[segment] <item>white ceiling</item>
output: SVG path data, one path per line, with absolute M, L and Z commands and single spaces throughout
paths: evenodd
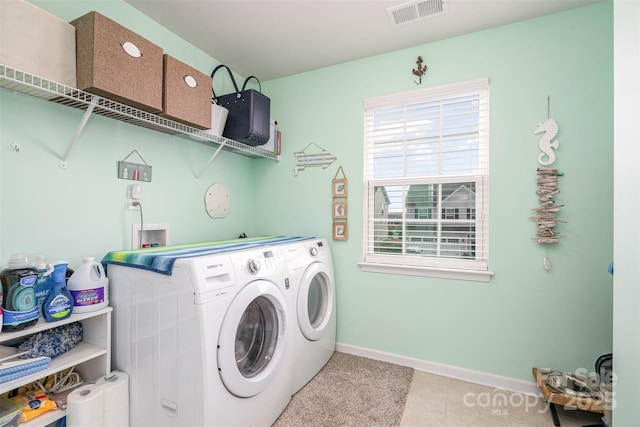
M 392 25 L 385 9 L 404 3 L 404 0 L 125 0 L 145 14 L 243 76 L 256 75 L 262 82 L 352 60 L 428 43 L 438 40 L 598 2 L 603 0 L 447 0 L 447 12 L 397 26 Z

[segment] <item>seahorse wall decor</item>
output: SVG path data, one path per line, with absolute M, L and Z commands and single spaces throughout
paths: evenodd
M 541 167 L 537 169 L 537 189 L 536 193 L 539 199 L 540 207 L 531 209 L 538 215 L 530 218 L 536 221 L 538 228 L 536 233 L 536 237 L 533 238 L 537 243 L 546 245 L 559 243 L 559 239 L 566 236 L 559 235 L 555 228 L 558 223 L 567 223 L 557 218 L 558 213 L 564 205 L 555 205 L 554 196 L 560 192 L 557 187 L 558 177 L 563 176 L 562 172 L 555 168 Z M 558 123 L 553 119 L 549 117 L 545 120 L 538 124 L 534 132 L 535 135 L 544 133 L 538 143 L 538 146 L 542 152 L 538 156 L 538 163 L 544 166 L 548 166 L 552 164 L 556 161 L 556 154 L 554 150 L 558 149 L 559 145 L 559 141 L 553 139 L 558 135 L 559 129 Z M 543 261 L 544 268 L 550 271 L 551 265 L 547 249 L 547 255 Z
M 559 145 L 559 141 L 553 139 L 557 136 L 559 127 L 556 121 L 552 118 L 548 118 L 539 124 L 533 134 L 539 134 L 544 132 L 544 134 L 538 142 L 539 147 L 542 152 L 538 157 L 538 161 L 541 165 L 546 166 L 553 164 L 556 159 L 556 155 L 554 149 L 558 149 Z

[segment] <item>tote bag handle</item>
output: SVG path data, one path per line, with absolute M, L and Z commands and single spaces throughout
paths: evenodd
M 244 91 L 246 87 L 246 86 L 250 79 L 254 79 L 258 82 L 259 88 L 259 92 L 263 92 L 261 90 L 261 84 L 258 78 L 257 77 L 252 75 L 253 76 L 249 76 L 244 82 L 242 87 L 242 91 Z
M 226 65 L 222 64 L 220 65 L 219 65 L 215 68 L 214 69 L 211 74 L 211 78 L 213 79 L 215 73 L 221 68 L 225 68 L 228 72 L 232 82 L 235 89 L 236 95 L 237 93 L 239 97 L 239 90 L 237 84 L 233 75 L 231 71 Z M 214 90 L 212 85 L 212 93 L 213 97 L 212 99 L 213 103 L 217 103 L 216 100 L 217 97 Z M 213 80 L 212 83 L 213 85 Z M 245 83 L 246 85 L 246 80 Z M 244 90 L 244 85 L 243 88 Z

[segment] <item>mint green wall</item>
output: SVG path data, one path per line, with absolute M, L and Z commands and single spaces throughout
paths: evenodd
M 243 232 L 251 235 L 255 232 L 254 164 L 270 160 L 248 158 L 223 151 L 197 183 L 194 177 L 202 171 L 215 149 L 197 142 L 152 131 L 93 115 L 69 156 L 69 166 L 66 170 L 59 168 L 59 163 L 83 115 L 82 111 L 0 90 L 0 264 L 4 264 L 9 255 L 16 252 L 43 253 L 55 259 L 66 259 L 72 268 L 81 262 L 83 256 L 94 256 L 100 260 L 107 251 L 130 247 L 132 223 L 140 223 L 139 212 L 126 210 L 128 187 L 135 182 L 116 178 L 117 163 L 135 148 L 153 168 L 153 182 L 141 182 L 144 223 L 169 223 L 172 243 L 179 243 L 234 238 Z M 208 74 L 218 62 L 121 1 L 36 1 L 32 2 L 68 22 L 94 9 L 132 29 L 163 48 L 165 52 Z M 231 213 L 227 218 L 212 220 L 204 210 L 204 195 L 208 186 L 217 182 L 227 185 L 232 199 Z M 21 144 L 20 152 L 14 152 L 8 148 L 11 143 Z M 130 160 L 141 162 L 134 154 Z
M 145 223 L 171 223 L 173 243 L 229 238 L 241 233 L 331 236 L 331 180 L 341 165 L 349 178 L 349 241 L 331 242 L 338 289 L 338 339 L 342 343 L 529 380 L 531 366 L 547 366 L 564 370 L 592 368 L 595 357 L 611 350 L 612 279 L 605 271 L 612 257 L 612 9 L 610 1 L 570 11 L 263 83 L 263 88 L 272 101 L 272 111 L 283 133 L 283 155 L 280 163 L 222 153 L 198 184 L 193 181 L 213 151 L 212 147 L 92 116 L 69 160 L 69 169 L 61 170 L 57 165 L 83 113 L 0 90 L 0 260 L 17 251 L 40 252 L 78 264 L 84 255 L 102 256 L 108 250 L 129 246 L 131 224 L 139 221 L 138 213 L 126 210 L 126 191 L 131 182 L 116 179 L 116 162 L 136 148 L 153 167 L 153 183 L 141 183 Z M 420 54 L 430 68 L 421 87 L 487 76 L 491 79 L 491 107 L 490 268 L 496 274 L 489 284 L 360 272 L 358 265 L 362 252 L 362 101 L 369 97 L 417 88 L 410 72 Z M 560 227 L 567 238 L 548 251 L 554 266 L 547 273 L 541 265 L 547 250 L 531 241 L 536 225 L 528 218 L 536 205 L 535 184 L 539 138 L 532 134 L 536 124 L 547 117 L 547 95 L 551 96 L 551 114 L 560 124 L 560 147 L 556 164 L 566 175 L 561 179 L 559 202 L 566 204 L 560 216 L 569 222 Z M 32 2 L 69 21 L 91 10 L 100 11 L 163 47 L 166 52 L 207 73 L 217 62 L 120 1 L 37 1 Z M 232 214 L 224 220 L 210 220 L 203 209 L 203 193 L 214 181 L 228 185 L 232 196 Z M 310 168 L 293 177 L 294 153 L 314 142 L 339 157 L 328 169 Z M 13 141 L 23 146 L 18 154 L 6 148 Z
M 528 380 L 533 366 L 570 370 L 578 368 L 591 369 L 597 356 L 612 350 L 612 279 L 606 269 L 612 258 L 612 170 L 613 130 L 612 3 L 606 2 L 587 7 L 267 82 L 263 86 L 272 99 L 272 113 L 283 133 L 283 157 L 277 168 L 263 162 L 257 166 L 256 201 L 262 210 L 259 231 L 331 237 L 331 181 L 340 165 L 349 179 L 349 240 L 331 243 L 338 291 L 338 340 L 342 343 Z M 485 76 L 490 78 L 491 131 L 490 192 L 490 268 L 495 274 L 490 284 L 361 272 L 357 265 L 362 256 L 363 128 L 363 98 Z M 547 117 L 547 95 L 551 98 L 551 115 L 560 125 L 558 159 L 554 165 L 566 174 L 560 180 L 558 202 L 566 205 L 559 217 L 569 222 L 559 228 L 566 237 L 558 246 L 548 248 L 553 270 L 546 272 L 541 265 L 547 249 L 531 241 L 536 229 L 530 209 L 538 206 L 535 184 L 539 137 L 532 134 L 537 124 Z M 313 141 L 339 158 L 328 169 L 308 168 L 294 177 L 295 153 Z M 420 87 L 415 85 L 411 71 L 419 54 L 430 68 Z

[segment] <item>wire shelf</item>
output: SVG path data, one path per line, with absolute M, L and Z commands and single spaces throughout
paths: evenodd
M 97 100 L 92 113 L 127 123 L 161 132 L 168 134 L 189 137 L 195 141 L 211 146 L 218 147 L 222 145 L 222 149 L 249 157 L 262 157 L 277 160 L 276 154 L 259 148 L 251 146 L 229 139 L 209 134 L 203 131 L 121 103 L 87 92 L 58 83 L 0 64 L 0 88 L 86 111 L 94 100 Z

